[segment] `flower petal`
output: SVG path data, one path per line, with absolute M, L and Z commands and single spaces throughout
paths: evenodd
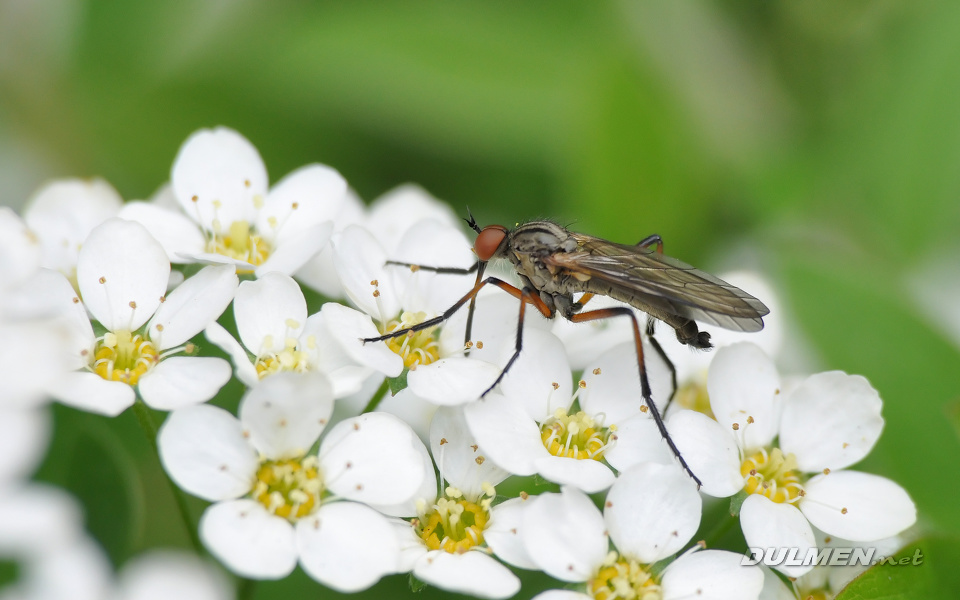
M 756 494 L 750 494 L 741 505 L 740 517 L 741 527 L 748 546 L 752 548 L 774 548 L 778 555 L 781 549 L 785 552 L 796 552 L 797 557 L 805 557 L 809 548 L 816 548 L 816 542 L 812 529 L 803 514 L 793 505 L 782 503 L 776 503 L 764 496 Z M 791 577 L 798 577 L 811 570 L 814 565 L 769 564 L 774 568 Z
M 320 310 L 325 316 L 327 326 L 329 331 L 345 353 L 354 361 L 361 365 L 374 369 L 389 377 L 399 376 L 403 369 L 403 360 L 382 342 L 364 343 L 362 339 L 376 337 L 380 335 L 369 316 L 358 311 L 336 303 L 328 302 Z
M 298 270 L 327 245 L 333 230 L 333 224 L 330 220 L 285 236 L 277 240 L 277 244 L 269 258 L 254 270 L 258 278 L 267 273 L 275 272 L 290 276 Z
M 896 535 L 916 522 L 916 507 L 903 488 L 889 479 L 875 475 L 853 471 L 840 471 L 815 477 L 804 485 L 806 494 L 800 503 L 800 509 L 809 521 L 827 534 L 858 542 L 865 542 L 878 540 Z
M 405 232 L 417 222 L 427 218 L 445 223 L 453 227 L 458 227 L 460 223 L 459 219 L 448 205 L 436 199 L 421 187 L 413 184 L 403 184 L 385 193 L 373 201 L 368 209 L 367 229 L 376 234 L 385 249 L 394 254 Z
M 331 386 L 323 375 L 315 372 L 301 373 L 280 372 L 266 378 L 247 392 L 241 401 L 238 411 L 240 420 L 249 435 L 249 441 L 264 457 L 275 460 L 303 457 L 318 438 L 328 422 L 333 410 L 333 398 Z
M 316 225 L 334 220 L 347 199 L 347 182 L 338 171 L 328 166 L 320 164 L 311 164 L 299 168 L 285 176 L 271 188 L 265 202 L 263 209 L 258 216 L 256 224 L 259 231 L 276 239 L 287 238 L 295 234 L 309 230 Z
M 399 565 L 400 544 L 389 521 L 381 514 L 364 505 L 351 502 L 334 502 L 325 504 L 314 514 L 299 521 L 296 525 L 296 535 L 301 567 L 315 580 L 342 593 L 354 593 L 368 588 L 385 575 L 397 572 Z
M 438 491 L 438 483 L 434 473 L 434 463 L 426 447 L 422 443 L 413 445 L 419 453 L 424 475 L 420 488 L 405 501 L 391 504 L 367 503 L 371 507 L 385 515 L 395 517 L 415 517 L 418 513 L 418 504 L 423 502 L 430 506 L 436 502 Z M 408 530 L 413 531 L 409 522 L 400 521 Z M 418 545 L 422 545 L 419 537 L 414 536 Z M 412 567 L 401 571 L 409 571 Z M 401 537 L 406 539 L 406 535 Z
M 764 582 L 764 574 L 759 567 L 742 565 L 743 555 L 721 550 L 704 550 L 682 555 L 666 568 L 661 579 L 664 600 L 689 598 L 694 597 L 705 600 L 745 600 L 759 598 Z
M 199 534 L 204 544 L 216 558 L 235 574 L 254 579 L 280 579 L 292 572 L 297 562 L 297 546 L 293 527 L 286 520 L 271 514 L 258 502 L 244 499 L 216 503 L 207 508 L 199 521 Z
M 548 590 L 534 596 L 532 600 L 593 600 L 592 596 L 579 592 L 568 590 Z
M 47 449 L 52 433 L 52 415 L 47 409 L 24 409 L 0 404 L 0 488 L 20 478 L 28 476 L 40 464 Z
M 229 363 L 221 358 L 213 357 L 175 356 L 164 360 L 138 380 L 138 389 L 142 398 L 151 408 L 168 411 L 209 400 L 231 379 L 232 371 Z
M 210 501 L 236 498 L 250 492 L 253 488 L 260 461 L 256 451 L 248 442 L 240 421 L 223 409 L 209 405 L 203 404 L 182 408 L 170 413 L 158 432 L 157 440 L 160 459 L 167 473 L 178 486 L 192 494 Z
M 182 255 L 204 253 L 206 246 L 206 241 L 198 225 L 181 212 L 178 206 L 176 211 L 163 208 L 152 203 L 139 201 L 125 203 L 118 216 L 123 219 L 136 222 L 144 226 L 166 251 L 168 259 L 171 263 L 183 263 L 188 261 Z
M 531 500 L 526 504 L 523 522 L 522 536 L 528 555 L 546 573 L 562 581 L 575 582 L 584 582 L 593 576 L 606 557 L 609 543 L 605 524 L 602 516 L 588 496 L 579 490 L 565 485 L 560 493 L 544 493 Z
M 93 230 L 85 242 L 79 255 L 77 267 L 77 281 L 84 303 L 93 316 L 110 331 L 136 331 L 156 312 L 165 293 L 170 271 L 170 264 L 163 249 L 141 224 L 119 219 L 109 219 Z
M 501 393 L 524 407 L 531 418 L 539 422 L 553 415 L 557 408 L 569 408 L 571 404 L 572 382 L 570 367 L 562 344 L 557 337 L 548 332 L 535 329 L 525 333 L 523 341 L 523 350 L 500 384 Z M 502 348 L 500 364 L 506 364 L 515 351 L 514 343 Z
M 0 262 L 0 290 L 9 290 L 24 283 L 34 276 L 41 265 L 41 243 L 35 231 L 30 229 L 20 217 L 10 207 L 4 206 L 0 208 L 0 255 L 6 258 Z M 70 265 L 75 265 L 74 259 Z
M 269 273 L 256 280 L 243 281 L 237 290 L 234 302 L 234 311 L 239 337 L 246 349 L 256 356 L 262 356 L 268 353 L 284 350 L 287 346 L 287 340 L 298 338 L 305 324 L 307 313 L 306 301 L 298 284 L 289 276 L 278 273 Z
M 167 550 L 151 550 L 137 556 L 125 563 L 118 579 L 118 591 L 115 600 L 166 600 L 173 598 L 180 600 L 227 600 L 235 598 L 232 587 L 223 573 L 211 563 L 186 552 Z
M 94 373 L 88 372 L 75 372 L 65 374 L 57 379 L 52 385 L 49 392 L 62 403 L 86 411 L 109 416 L 117 416 L 133 404 L 135 399 L 135 393 L 132 387 L 125 383 L 106 380 Z
M 234 130 L 219 127 L 214 129 L 201 129 L 191 135 L 181 147 L 172 167 L 171 184 L 182 209 L 208 231 L 224 231 L 237 221 L 252 223 L 254 219 L 256 198 L 265 198 L 267 187 L 267 172 L 259 153 L 249 141 Z
M 40 239 L 43 249 L 43 266 L 70 275 L 77 264 L 78 250 L 95 227 L 118 214 L 121 208 L 123 200 L 115 189 L 105 180 L 97 178 L 92 180 L 66 179 L 53 181 L 40 188 L 29 202 L 23 213 L 26 224 Z
M 407 382 L 410 388 L 419 396 L 438 405 L 449 406 L 465 404 L 479 399 L 481 394 L 488 389 L 500 374 L 501 369 L 495 365 L 480 359 L 460 357 L 442 358 L 430 364 L 420 366 L 408 373 Z
M 496 392 L 489 394 L 482 400 L 468 404 L 464 408 L 465 417 L 470 430 L 484 450 L 488 458 L 502 468 L 516 475 L 531 475 L 537 472 L 536 459 L 550 457 L 541 439 L 539 428 L 523 407 Z
M 210 266 L 202 269 L 195 275 L 187 279 L 171 293 L 159 307 L 148 325 L 148 335 L 158 345 L 158 349 L 163 350 L 182 344 L 197 334 L 220 316 L 233 299 L 239 283 L 235 270 L 228 266 Z
M 330 491 L 342 497 L 360 502 L 384 505 L 404 503 L 420 490 L 423 478 L 433 476 L 424 472 L 421 450 L 416 447 L 423 444 L 409 426 L 388 413 L 374 412 L 345 420 L 332 428 L 322 441 L 319 453 L 321 467 Z
M 204 331 L 205 337 L 211 342 L 219 347 L 231 357 L 238 379 L 245 385 L 251 387 L 259 383 L 259 376 L 246 351 L 233 337 L 227 330 L 214 321 Z
M 377 239 L 367 230 L 362 227 L 354 225 L 348 227 L 334 237 L 332 243 L 334 250 L 334 264 L 346 295 L 360 310 L 381 322 L 387 322 L 400 314 L 401 290 L 394 287 L 393 279 L 389 274 L 388 269 L 396 269 L 401 267 L 387 266 L 386 262 L 390 258 Z
M 601 462 L 590 459 L 579 459 L 549 455 L 545 457 L 535 459 L 534 464 L 539 474 L 545 478 L 556 483 L 569 485 L 577 488 L 587 493 L 597 493 L 607 488 L 617 479 L 609 467 Z
M 445 590 L 475 596 L 480 598 L 503 599 L 513 596 L 520 590 L 520 580 L 506 567 L 482 552 L 472 551 L 461 554 L 451 554 L 444 551 L 433 551 L 417 562 L 413 572 L 416 577 L 427 583 Z
M 509 499 L 493 507 L 490 512 L 490 520 L 483 532 L 484 540 L 498 558 L 514 566 L 525 569 L 537 569 L 537 565 L 531 559 L 523 543 L 522 533 L 524 509 L 529 498 L 518 497 Z
M 642 462 L 655 462 L 660 464 L 671 465 L 677 464 L 676 458 L 665 441 L 651 416 L 638 412 L 635 416 L 619 422 L 616 427 L 614 442 L 604 452 L 604 457 L 610 465 L 620 472 Z M 671 428 L 672 437 L 676 440 Z
M 632 340 L 612 348 L 589 364 L 583 375 L 585 386 L 581 391 L 579 397 L 581 407 L 590 414 L 605 414 L 607 424 L 618 424 L 627 419 L 636 416 L 647 404 L 642 395 L 635 344 Z M 652 346 L 644 343 L 646 369 L 654 403 L 661 411 L 672 394 L 672 382 L 666 369 L 660 365 L 659 358 Z
M 440 407 L 435 414 L 430 429 L 431 450 L 442 478 L 451 485 L 459 489 L 468 499 L 476 499 L 482 494 L 484 485 L 496 485 L 508 477 L 510 473 L 499 467 L 491 460 L 486 460 L 485 453 L 469 430 L 461 407 Z
M 736 441 L 730 430 L 701 413 L 689 410 L 681 410 L 672 414 L 668 422 L 668 429 L 675 444 L 692 472 L 701 480 L 701 492 L 716 497 L 729 497 L 741 490 L 744 484 L 744 479 L 740 472 L 741 461 Z
M 612 541 L 621 554 L 638 560 L 642 563 L 651 564 L 677 552 L 687 544 L 699 527 L 701 514 L 702 502 L 696 487 L 687 475 L 676 466 L 659 465 L 654 463 L 643 463 L 621 474 L 611 487 L 605 501 L 604 519 Z
M 884 423 L 881 413 L 882 402 L 878 393 L 865 378 L 836 371 L 811 375 L 787 396 L 784 402 L 779 444 L 784 453 L 792 453 L 796 456 L 799 470 L 805 472 L 821 471 L 825 468 L 839 470 L 858 462 L 868 454 L 880 436 Z
M 744 449 L 749 450 L 768 445 L 777 434 L 780 426 L 780 377 L 771 359 L 757 346 L 747 341 L 718 349 L 711 363 L 707 384 L 711 407 L 718 422 L 728 430 L 736 423 L 740 425 Z M 747 418 L 754 417 L 748 427 Z
M 419 265 L 459 268 L 469 268 L 477 262 L 470 243 L 458 227 L 432 219 L 423 219 L 413 224 L 403 235 L 395 252 L 391 256 L 391 260 Z M 470 290 L 474 283 L 473 278 L 460 275 L 440 274 L 426 270 L 415 270 L 396 268 L 390 272 L 398 283 L 398 288 L 403 290 L 401 301 L 403 307 L 439 314 L 451 306 Z M 436 262 L 442 259 L 442 265 Z

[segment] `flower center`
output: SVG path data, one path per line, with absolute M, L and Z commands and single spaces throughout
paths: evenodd
M 612 550 L 596 575 L 587 582 L 587 592 L 597 600 L 660 600 L 662 596 L 662 590 L 655 577 L 641 564 L 634 560 L 628 560 L 620 556 Z
M 106 380 L 123 382 L 132 385 L 136 385 L 140 377 L 150 370 L 160 359 L 160 355 L 153 342 L 139 334 L 134 335 L 129 331 L 122 330 L 115 332 L 108 332 L 98 340 L 94 353 L 93 370 Z
M 711 408 L 709 396 L 706 388 L 705 381 L 690 380 L 680 385 L 675 394 L 673 402 L 679 403 L 679 407 L 699 412 L 715 420 L 715 416 Z
M 765 448 L 760 450 L 744 460 L 741 466 L 741 473 L 746 479 L 744 490 L 751 494 L 755 493 L 764 495 L 774 502 L 783 503 L 791 503 L 797 500 L 803 493 L 803 488 L 798 475 L 794 472 L 797 468 L 797 462 L 795 457 L 792 453 L 785 456 L 779 448 L 773 448 L 769 454 Z
M 388 347 L 402 358 L 406 368 L 414 369 L 419 365 L 427 365 L 439 359 L 439 344 L 433 333 L 436 328 L 429 328 L 415 332 L 410 332 L 406 335 L 393 338 L 386 340 Z M 387 323 L 384 333 L 388 333 L 413 326 L 423 322 L 426 318 L 426 313 L 421 311 L 416 313 L 406 312 L 402 313 L 399 320 L 393 320 Z
M 543 421 L 540 428 L 542 441 L 546 449 L 555 456 L 571 458 L 601 460 L 604 452 L 609 446 L 611 442 L 611 438 L 615 439 L 615 426 L 604 427 L 591 416 L 581 410 L 573 415 L 568 415 L 566 409 L 558 407 L 553 416 Z
M 448 487 L 444 497 L 439 498 L 431 508 L 430 512 L 420 511 L 420 516 L 412 522 L 416 532 L 430 550 L 442 550 L 455 554 L 460 554 L 484 543 L 483 532 L 489 520 L 489 512 L 494 494 L 490 493 L 473 502 L 463 497 L 462 493 L 456 488 Z
M 260 378 L 282 371 L 288 371 L 302 373 L 311 370 L 310 354 L 302 348 L 299 339 L 289 336 L 285 341 L 285 347 L 281 351 L 268 353 L 259 357 L 254 365 Z M 311 348 L 315 347 L 315 340 L 312 336 L 308 336 L 306 342 L 307 347 Z M 297 324 L 291 320 L 287 325 L 293 328 Z
M 259 236 L 252 228 L 249 222 L 243 221 L 235 221 L 230 226 L 226 234 L 218 229 L 207 243 L 207 251 L 219 254 L 257 266 L 263 264 L 273 251 L 270 245 Z
M 257 479 L 252 496 L 275 515 L 293 521 L 310 514 L 319 506 L 323 485 L 320 475 L 318 458 L 314 455 L 303 458 L 274 461 L 263 461 L 257 473 Z

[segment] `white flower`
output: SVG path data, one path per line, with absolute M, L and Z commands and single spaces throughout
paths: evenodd
M 571 395 L 571 373 L 562 343 L 551 333 L 532 330 L 525 335 L 523 351 L 500 385 L 500 393 L 489 393 L 482 401 L 469 404 L 465 409 L 470 428 L 489 457 L 500 466 L 517 475 L 538 474 L 557 483 L 573 485 L 589 493 L 605 489 L 613 483 L 616 475 L 604 461 L 621 470 L 650 457 L 651 452 L 667 463 L 672 457 L 646 408 L 641 395 L 637 362 L 632 342 L 612 348 L 588 367 L 576 393 Z M 579 400 L 579 410 L 571 410 L 574 400 Z M 513 343 L 502 350 L 512 355 Z
M 40 268 L 42 248 L 37 237 L 10 208 L 0 208 L 0 288 L 0 378 L 3 382 L 2 410 L 28 409 L 47 402 L 49 382 L 72 369 L 72 362 L 61 350 L 68 338 L 68 328 L 60 317 L 61 306 L 51 292 L 51 282 L 55 286 L 64 278 L 60 274 Z M 11 426 L 12 431 L 2 436 L 5 449 L 32 447 L 31 454 L 36 450 L 34 443 L 40 440 L 32 435 L 36 428 L 28 425 L 24 430 Z M 18 420 L 22 417 L 10 416 L 0 420 Z M 42 435 L 40 445 L 46 445 L 46 435 Z M 0 467 L 0 481 L 5 470 Z
M 297 280 L 328 298 L 339 299 L 345 299 L 345 294 L 336 269 L 334 251 L 331 244 L 327 244 L 302 267 L 294 274 Z M 340 206 L 332 216 L 333 222 L 332 236 L 352 225 L 361 224 L 365 217 L 365 207 L 362 201 L 352 189 L 348 189 Z
M 248 386 L 253 386 L 262 378 L 277 372 L 323 372 L 332 382 L 335 397 L 343 397 L 359 390 L 364 380 L 375 370 L 397 376 L 402 368 L 402 360 L 382 343 L 363 344 L 360 338 L 376 336 L 378 332 L 367 315 L 330 301 L 317 313 L 308 317 L 306 302 L 300 287 L 291 277 L 278 273 L 267 273 L 258 280 L 241 282 L 234 301 L 234 316 L 242 346 L 218 323 L 210 323 L 205 332 L 208 339 L 222 348 L 233 358 L 238 378 Z
M 418 515 L 411 523 L 396 521 L 395 526 L 401 545 L 401 571 L 411 571 L 420 580 L 445 590 L 487 598 L 508 598 L 520 590 L 520 580 L 508 569 L 488 554 L 491 549 L 506 560 L 525 568 L 533 567 L 520 542 L 518 528 L 522 500 L 518 498 L 493 506 L 494 486 L 506 477 L 507 473 L 486 459 L 467 429 L 461 407 L 442 407 L 436 412 L 431 428 L 431 448 L 441 475 L 442 494 L 437 494 L 437 481 L 425 482 L 415 503 L 382 509 L 397 516 Z M 427 467 L 433 469 L 424 448 L 422 457 Z
M 259 276 L 271 271 L 292 275 L 325 246 L 333 228 L 332 220 L 346 200 L 347 186 L 341 175 L 329 167 L 317 164 L 303 167 L 285 177 L 268 191 L 266 169 L 257 151 L 250 142 L 233 130 L 222 128 L 198 130 L 184 142 L 174 162 L 171 175 L 172 189 L 185 215 L 166 210 L 156 204 L 138 203 L 125 208 L 120 216 L 141 222 L 154 232 L 174 261 L 199 262 L 234 265 L 239 272 L 252 272 Z
M 417 221 L 406 232 L 392 255 L 382 247 L 372 233 L 361 227 L 349 227 L 333 241 L 338 269 L 347 295 L 353 303 L 380 324 L 381 333 L 387 333 L 421 323 L 448 310 L 469 291 L 476 280 L 475 275 L 443 274 L 386 264 L 390 260 L 418 265 L 469 268 L 476 262 L 464 235 L 456 228 L 432 219 Z M 402 357 L 408 370 L 407 384 L 417 396 L 438 405 L 457 405 L 475 400 L 496 380 L 501 370 L 493 361 L 499 354 L 502 341 L 515 339 L 519 301 L 496 288 L 477 297 L 477 308 L 473 323 L 474 340 L 468 357 L 464 352 L 464 336 L 468 307 L 463 304 L 454 317 L 438 325 L 440 331 L 426 329 L 404 337 L 392 338 L 386 342 Z M 527 320 L 528 328 L 546 320 L 532 315 Z
M 746 342 L 720 349 L 712 362 L 708 378 L 710 402 L 716 421 L 694 411 L 679 411 L 668 421 L 676 444 L 695 473 L 703 480 L 702 492 L 722 498 L 743 490 L 746 495 L 740 510 L 740 522 L 749 547 L 797 547 L 803 552 L 816 544 L 811 524 L 830 535 L 864 543 L 895 535 L 916 522 L 916 508 L 905 491 L 896 483 L 880 476 L 845 470 L 866 456 L 878 439 L 883 426 L 880 396 L 864 378 L 833 370 L 808 377 L 782 399 L 779 376 L 771 360 L 757 347 Z M 794 578 L 810 570 L 811 566 L 782 566 L 780 570 Z
M 530 499 L 524 508 L 521 536 L 530 558 L 549 575 L 566 582 L 586 584 L 583 591 L 561 595 L 547 591 L 536 598 L 647 598 L 719 598 L 742 599 L 758 597 L 763 583 L 763 573 L 756 567 L 740 565 L 743 556 L 718 550 L 688 551 L 674 560 L 659 574 L 649 567 L 681 550 L 696 531 L 700 521 L 701 499 L 690 479 L 676 467 L 645 463 L 624 472 L 610 488 L 602 516 L 588 496 L 575 488 L 564 486 L 561 493 L 547 493 Z M 611 540 L 615 550 L 610 550 Z
M 366 414 L 339 423 L 326 433 L 316 454 L 308 452 L 325 427 L 333 406 L 332 389 L 321 374 L 277 373 L 250 390 L 242 400 L 238 419 L 221 409 L 205 404 L 173 411 L 157 435 L 161 461 L 173 480 L 183 489 L 212 503 L 200 520 L 200 537 L 211 552 L 234 573 L 256 579 L 284 578 L 299 563 L 312 578 L 343 593 L 363 590 L 399 567 L 399 543 L 387 518 L 366 505 L 395 505 L 407 502 L 420 488 L 426 475 L 416 435 L 394 416 L 381 413 Z M 310 387 L 301 385 L 303 377 L 313 380 Z
M 84 531 L 81 510 L 75 500 L 60 489 L 40 484 L 0 487 L 0 561 L 15 563 L 19 568 L 20 579 L 0 588 L 0 597 L 7 599 L 40 600 L 67 598 L 74 600 L 104 600 L 109 589 L 111 575 L 109 562 L 101 549 Z
M 50 296 L 59 300 L 73 335 L 68 347 L 76 371 L 65 375 L 52 384 L 52 394 L 62 401 L 78 408 L 112 416 L 120 413 L 134 402 L 136 388 L 143 400 L 153 408 L 165 410 L 210 399 L 230 379 L 230 367 L 226 361 L 215 357 L 170 356 L 190 348 L 183 345 L 223 311 L 232 298 L 238 282 L 232 269 L 225 267 L 207 267 L 186 281 L 168 296 L 164 294 L 171 269 L 164 251 L 140 224 L 119 219 L 111 219 L 94 229 L 84 244 L 78 259 L 77 279 L 83 303 L 64 279 L 50 284 Z M 87 311 L 107 330 L 102 336 L 95 336 Z
M 101 179 L 84 180 L 76 179 L 54 180 L 40 188 L 29 202 L 24 211 L 24 220 L 40 241 L 43 251 L 42 266 L 63 273 L 75 286 L 78 256 L 82 245 L 93 229 L 108 219 L 117 216 L 124 201 L 110 184 Z
M 235 597 L 231 585 L 220 571 L 213 565 L 193 555 L 182 552 L 154 550 L 147 553 L 139 555 L 124 564 L 122 571 L 118 575 L 114 593 L 111 600 L 168 600 L 174 598 L 178 600 L 229 600 Z

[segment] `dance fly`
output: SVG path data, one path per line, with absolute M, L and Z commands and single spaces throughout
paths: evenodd
M 652 235 L 633 245 L 625 245 L 574 232 L 550 221 L 535 221 L 519 225 L 511 230 L 499 224 L 480 228 L 471 216 L 467 222 L 478 234 L 473 247 L 479 261 L 469 269 L 424 266 L 393 262 L 389 263 L 440 273 L 460 274 L 477 273 L 477 282 L 471 290 L 442 314 L 414 326 L 364 341 L 379 341 L 435 326 L 448 319 L 467 302 L 471 304 L 466 335 L 469 340 L 473 309 L 477 293 L 486 285 L 494 285 L 521 300 L 514 353 L 496 380 L 480 397 L 491 391 L 503 378 L 521 352 L 524 312 L 528 303 L 546 317 L 553 318 L 557 313 L 574 323 L 627 315 L 632 324 L 642 396 L 666 442 L 685 470 L 700 485 L 700 480 L 693 474 L 670 437 L 652 397 L 645 367 L 639 322 L 628 307 L 615 307 L 583 311 L 584 305 L 595 295 L 606 296 L 627 304 L 649 315 L 646 330 L 652 346 L 673 371 L 672 365 L 653 335 L 654 318 L 673 328 L 679 342 L 697 349 L 711 349 L 710 334 L 699 329 L 697 321 L 736 331 L 755 332 L 763 329 L 762 317 L 770 312 L 763 303 L 740 289 L 663 253 L 663 242 L 659 235 Z M 507 260 L 514 266 L 522 286 L 516 287 L 495 277 L 482 278 L 486 264 L 493 259 Z M 576 301 L 573 294 L 582 294 Z

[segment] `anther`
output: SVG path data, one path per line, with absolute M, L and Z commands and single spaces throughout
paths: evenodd
M 598 368 L 596 368 L 592 371 L 594 375 L 599 375 L 601 374 L 601 370 L 598 366 Z
M 485 458 L 482 456 L 478 456 L 475 460 L 476 464 L 481 465 L 485 462 Z
M 106 282 L 106 278 L 102 276 L 98 280 L 100 284 L 105 284 Z
M 557 382 L 553 382 L 552 385 L 553 389 L 555 390 L 559 389 L 559 383 Z
M 135 309 L 137 308 L 137 305 L 135 301 L 130 301 L 129 304 L 130 308 Z
M 482 349 L 483 347 L 483 343 L 482 341 L 478 341 L 476 342 L 476 346 L 478 349 Z

